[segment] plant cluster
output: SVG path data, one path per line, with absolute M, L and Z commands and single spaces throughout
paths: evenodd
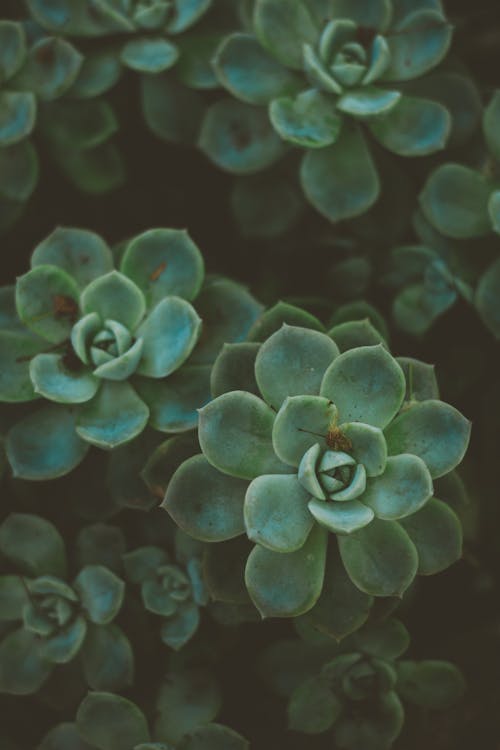
M 4 268 L 0 289 L 0 654 L 0 748 L 7 750 L 227 750 L 312 747 L 345 750 L 459 750 L 498 742 L 498 652 L 497 448 L 500 441 L 497 350 L 500 337 L 500 85 L 492 59 L 500 37 L 499 14 L 441 0 L 31 0 L 7 3 L 0 18 L 0 215 Z

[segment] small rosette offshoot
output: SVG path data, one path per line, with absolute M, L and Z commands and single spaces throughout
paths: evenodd
M 178 468 L 167 489 L 164 506 L 184 532 L 206 542 L 223 542 L 245 534 L 255 545 L 249 555 L 246 546 L 245 587 L 263 616 L 295 616 L 314 609 L 321 618 L 329 608 L 342 606 L 329 595 L 330 579 L 341 580 L 346 596 L 352 596 L 364 617 L 373 596 L 401 596 L 418 572 L 429 575 L 447 567 L 461 556 L 461 525 L 451 509 L 433 496 L 433 480 L 450 472 L 461 461 L 469 440 L 470 424 L 456 409 L 438 399 L 433 369 L 415 360 L 396 360 L 382 344 L 356 347 L 340 352 L 332 337 L 324 333 L 285 324 L 262 343 L 226 347 L 215 364 L 213 382 L 219 395 L 200 411 L 199 437 L 202 454 L 188 459 Z M 443 555 L 435 566 L 425 566 L 427 546 L 438 517 L 442 534 Z

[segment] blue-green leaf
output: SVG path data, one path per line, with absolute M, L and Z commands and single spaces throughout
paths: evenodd
M 354 126 L 344 123 L 339 138 L 335 144 L 324 149 L 309 151 L 303 159 L 300 172 L 302 186 L 311 204 L 324 216 L 333 222 L 354 217 L 367 211 L 375 202 L 379 196 L 380 186 L 378 175 L 369 150 L 362 133 Z
M 76 431 L 83 440 L 102 448 L 109 449 L 129 441 L 142 432 L 148 422 L 149 414 L 149 409 L 129 384 L 123 381 L 105 381 L 94 398 L 81 407 L 77 418 Z
M 8 432 L 6 440 L 6 453 L 14 475 L 21 478 L 40 481 L 56 478 L 72 471 L 84 458 L 89 447 L 77 434 L 75 428 L 75 415 L 71 410 L 59 405 L 46 405 L 20 421 Z
M 353 582 L 361 591 L 374 596 L 400 596 L 408 587 L 416 575 L 418 566 L 418 556 L 416 548 L 403 528 L 396 521 L 383 521 L 375 518 L 368 526 L 352 534 L 338 537 L 339 546 L 341 557 L 348 574 Z
M 243 505 L 248 482 L 223 474 L 211 466 L 203 455 L 196 455 L 183 462 L 170 480 L 162 506 L 171 516 L 181 529 L 196 539 L 210 542 L 227 540 L 242 534 L 245 529 L 243 517 Z
M 246 532 L 249 539 L 270 550 L 282 553 L 289 553 L 299 549 L 305 544 L 314 522 L 306 504 L 310 496 L 304 489 L 295 475 L 261 475 L 251 482 L 245 495 L 244 513 Z
M 225 38 L 217 49 L 213 62 L 219 80 L 226 89 L 237 98 L 252 104 L 265 104 L 277 97 L 293 93 L 300 87 L 300 79 L 274 59 L 270 54 L 266 52 L 252 35 L 241 33 L 234 33 Z
M 284 324 L 281 328 L 270 336 L 263 344 L 256 358 L 255 373 L 259 388 L 265 400 L 276 409 L 279 409 L 284 400 L 289 396 L 310 394 L 317 395 L 325 372 L 339 354 L 337 345 L 325 334 L 309 329 Z
M 349 350 L 340 355 L 331 365 L 325 373 L 321 387 L 321 395 L 333 401 L 339 412 L 339 422 L 360 421 L 376 427 L 384 428 L 398 412 L 403 400 L 406 388 L 404 374 L 395 359 L 381 345 Z
M 454 469 L 461 462 L 469 443 L 471 424 L 463 415 L 450 405 L 438 400 L 428 400 L 421 402 L 417 402 L 397 416 L 385 431 L 389 455 L 396 455 L 402 453 L 411 453 L 420 457 L 426 464 L 433 478 L 440 477 Z
M 323 584 L 327 541 L 326 531 L 316 524 L 312 529 L 304 545 L 298 551 L 287 553 L 272 551 L 258 545 L 254 547 L 248 558 L 245 571 L 245 580 L 250 596 L 263 617 L 293 617 L 307 612 L 319 598 Z
M 241 391 L 234 391 L 222 395 L 208 404 L 200 410 L 199 423 L 199 438 L 202 451 L 211 464 L 223 472 L 235 477 L 246 479 L 252 479 L 262 474 L 275 473 L 287 473 L 287 467 L 275 456 L 272 443 L 272 430 L 274 419 L 274 411 L 255 395 Z

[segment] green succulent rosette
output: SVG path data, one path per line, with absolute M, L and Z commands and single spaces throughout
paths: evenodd
M 151 728 L 145 715 L 138 705 L 121 696 L 103 691 L 89 693 L 79 706 L 75 721 L 58 725 L 47 734 L 36 750 L 50 750 L 55 747 L 81 748 L 85 750 L 214 750 L 219 747 L 228 750 L 247 750 L 249 743 L 240 734 L 229 728 L 213 721 L 220 709 L 220 696 L 219 691 L 211 676 L 199 671 L 178 671 L 167 674 L 166 684 L 159 691 L 156 702 L 157 717 Z
M 244 535 L 254 544 L 245 564 L 245 582 L 249 595 L 263 616 L 295 616 L 307 612 L 318 602 L 318 617 L 329 619 L 337 593 L 333 581 L 352 599 L 362 621 L 372 596 L 401 596 L 418 573 L 430 574 L 445 568 L 461 555 L 461 528 L 453 511 L 433 495 L 433 480 L 450 472 L 462 459 L 469 441 L 470 424 L 455 408 L 439 400 L 432 367 L 414 360 L 393 358 L 383 344 L 347 348 L 341 353 L 332 337 L 322 332 L 285 324 L 263 342 L 226 346 L 213 367 L 212 388 L 217 397 L 200 410 L 198 430 L 202 453 L 183 462 L 168 485 L 163 505 L 184 532 L 204 542 L 227 542 Z
M 126 68 L 140 75 L 142 108 L 147 123 L 156 134 L 169 140 L 192 140 L 203 109 L 202 99 L 195 89 L 212 88 L 216 83 L 214 74 L 210 66 L 210 57 L 221 36 L 213 27 L 193 29 L 211 8 L 213 0 L 118 0 L 58 0 L 57 4 L 46 0 L 29 0 L 28 6 L 33 19 L 45 29 L 67 37 L 76 38 L 86 51 L 84 65 L 72 91 L 74 96 L 86 99 L 104 93 L 114 86 Z M 84 172 L 85 164 L 77 163 L 74 168 Z M 170 76 L 174 68 L 176 77 Z
M 386 0 L 255 0 L 251 32 L 237 32 L 227 37 L 217 50 L 214 62 L 219 81 L 238 101 L 223 99 L 215 103 L 206 114 L 200 136 L 200 147 L 221 167 L 237 172 L 255 172 L 275 162 L 283 152 L 280 141 L 307 149 L 299 172 L 304 192 L 313 206 L 333 222 L 365 213 L 380 195 L 380 181 L 369 143 L 373 139 L 394 154 L 406 157 L 425 156 L 443 148 L 451 134 L 453 112 L 462 97 L 472 97 L 460 75 L 446 72 L 441 83 L 425 78 L 447 55 L 453 31 L 438 0 L 402 3 Z M 246 142 L 238 143 L 238 129 L 245 130 Z M 445 104 L 440 93 L 445 88 L 450 94 Z M 266 125 L 266 107 L 271 124 Z
M 123 558 L 126 579 L 140 587 L 142 601 L 146 610 L 161 617 L 163 621 L 160 634 L 162 642 L 178 651 L 193 637 L 200 623 L 200 607 L 206 605 L 208 600 L 198 561 L 194 558 L 190 559 L 185 567 L 170 560 L 166 551 L 160 547 L 144 546 L 125 554 Z
M 343 750 L 389 750 L 400 733 L 405 720 L 405 703 L 414 704 L 434 711 L 447 709 L 458 702 L 464 693 L 465 685 L 463 676 L 452 663 L 437 660 L 409 661 L 401 658 L 411 642 L 406 628 L 397 620 L 389 619 L 380 623 L 367 625 L 338 645 L 317 635 L 313 641 L 282 641 L 273 645 L 263 654 L 260 670 L 272 689 L 288 699 L 287 711 L 289 728 L 310 735 L 332 732 L 336 747 Z M 295 664 L 283 663 L 294 647 L 301 655 Z M 285 680 L 272 674 L 273 668 L 278 674 L 289 671 L 292 679 Z
M 197 247 L 184 231 L 166 229 L 150 230 L 127 242 L 118 270 L 114 269 L 112 252 L 101 238 L 86 230 L 58 229 L 38 246 L 33 253 L 30 272 L 19 278 L 15 288 L 2 289 L 3 324 L 0 333 L 0 354 L 2 365 L 0 400 L 16 404 L 40 400 L 44 403 L 15 421 L 19 408 L 11 414 L 13 425 L 6 435 L 6 454 L 15 475 L 28 479 L 48 479 L 66 474 L 81 462 L 91 444 L 108 450 L 124 444 L 141 434 L 146 426 L 171 434 L 193 429 L 197 422 L 197 409 L 210 399 L 210 366 L 224 342 L 243 340 L 262 308 L 243 287 L 222 278 L 211 278 L 204 281 L 203 259 Z
M 85 564 L 71 583 L 67 582 L 68 563 L 62 538 L 52 523 L 36 515 L 16 513 L 8 516 L 0 527 L 0 552 L 18 572 L 0 576 L 0 620 L 4 630 L 0 646 L 0 692 L 18 695 L 37 693 L 57 666 L 66 665 L 76 659 L 80 661 L 86 684 L 95 689 L 120 689 L 131 682 L 133 667 L 132 649 L 125 635 L 113 622 L 123 603 L 125 584 L 113 571 L 101 564 Z
M 30 139 L 36 124 L 38 111 L 64 95 L 73 84 L 82 66 L 83 58 L 77 49 L 66 40 L 53 36 L 31 34 L 26 23 L 2 19 L 0 23 L 0 230 L 6 228 L 19 217 L 24 205 L 35 189 L 38 178 L 38 157 L 34 146 Z

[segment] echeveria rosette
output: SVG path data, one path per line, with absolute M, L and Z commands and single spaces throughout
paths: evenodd
M 133 0 L 118 4 L 112 0 L 101 0 L 97 3 L 89 3 L 85 0 L 58 0 L 57 8 L 48 0 L 29 0 L 28 5 L 32 17 L 46 30 L 68 37 L 98 39 L 115 35 L 118 45 L 97 46 L 98 53 L 89 55 L 81 80 L 76 83 L 76 93 L 85 95 L 89 88 L 98 88 L 100 93 L 116 83 L 122 64 L 140 73 L 156 75 L 170 69 L 178 61 L 181 51 L 174 38 L 189 29 L 210 9 L 213 0 L 194 0 L 187 2 L 180 0 Z
M 268 106 L 271 124 L 283 141 L 308 149 L 301 166 L 302 186 L 310 202 L 329 219 L 336 221 L 361 214 L 374 204 L 380 193 L 379 177 L 365 136 L 369 134 L 390 151 L 401 156 L 422 156 L 443 149 L 450 133 L 451 119 L 449 111 L 430 94 L 426 99 L 423 81 L 417 96 L 412 93 L 411 86 L 440 63 L 448 51 L 452 31 L 438 0 L 403 5 L 386 0 L 331 0 L 318 4 L 310 0 L 257 0 L 254 6 L 252 34 L 238 32 L 225 39 L 217 51 L 215 65 L 220 82 L 237 98 L 249 105 Z M 202 148 L 217 160 L 216 134 L 209 138 L 210 126 L 204 125 L 201 137 Z M 263 143 L 254 145 L 255 159 L 254 170 L 259 169 L 258 158 L 271 148 Z M 215 118 L 215 108 L 226 106 L 218 102 L 206 118 Z M 227 104 L 227 118 L 234 116 Z M 275 148 L 274 159 L 281 154 Z
M 73 45 L 61 38 L 39 35 L 33 42 L 28 36 L 24 23 L 2 19 L 0 23 L 0 230 L 6 227 L 20 215 L 23 206 L 35 189 L 38 177 L 38 157 L 30 138 L 35 128 L 38 108 L 60 98 L 70 88 L 77 76 L 82 64 L 82 56 Z
M 429 574 L 445 568 L 461 555 L 461 526 L 452 511 L 433 496 L 432 479 L 447 474 L 461 461 L 469 440 L 470 424 L 457 410 L 436 398 L 432 368 L 411 360 L 396 361 L 382 344 L 348 349 L 341 354 L 332 337 L 319 331 L 284 325 L 263 343 L 237 344 L 229 359 L 227 346 L 220 356 L 228 365 L 214 367 L 213 383 L 219 395 L 200 411 L 199 436 L 202 453 L 185 461 L 171 478 L 163 505 L 183 530 L 203 542 L 222 542 L 245 534 L 255 545 L 246 562 L 245 578 L 249 594 L 263 616 L 295 616 L 311 610 L 326 587 L 325 564 L 334 564 L 337 578 L 348 575 L 344 587 L 363 592 L 358 605 L 366 610 L 366 596 L 400 596 L 419 572 Z M 437 515 L 442 521 L 444 555 L 437 566 L 425 565 L 428 524 L 435 526 Z M 329 562 L 336 552 L 333 540 L 337 539 L 341 562 Z
M 75 722 L 62 724 L 51 730 L 38 746 L 38 750 L 49 750 L 54 747 L 81 747 L 90 750 L 198 750 L 202 748 L 223 748 L 227 750 L 247 750 L 250 744 L 237 732 L 213 721 L 220 708 L 220 698 L 216 687 L 211 679 L 201 673 L 173 672 L 167 675 L 168 682 L 159 692 L 156 702 L 157 720 L 150 726 L 146 716 L 137 704 L 121 696 L 107 692 L 91 692 L 81 703 L 77 710 Z
M 0 551 L 18 572 L 0 576 L 0 594 L 2 602 L 0 618 L 7 631 L 0 645 L 0 691 L 23 696 L 36 692 L 49 677 L 56 666 L 65 665 L 77 658 L 81 661 L 86 683 L 95 689 L 118 689 L 130 683 L 133 669 L 133 657 L 130 644 L 123 633 L 113 622 L 123 603 L 125 584 L 118 576 L 105 566 L 98 564 L 84 565 L 71 583 L 67 582 L 67 562 L 62 538 L 56 528 L 49 522 L 37 516 L 26 514 L 10 514 L 0 527 Z
M 209 381 L 211 365 L 224 341 L 243 340 L 262 307 L 240 286 L 224 279 L 209 279 L 204 283 L 203 259 L 197 247 L 184 231 L 167 229 L 149 230 L 128 242 L 118 270 L 114 270 L 112 253 L 101 238 L 86 230 L 58 229 L 34 250 L 30 271 L 16 281 L 14 309 L 11 289 L 4 291 L 5 324 L 0 336 L 2 367 L 0 399 L 17 404 L 42 398 L 46 403 L 13 426 L 6 437 L 6 452 L 15 474 L 28 479 L 46 479 L 64 475 L 80 463 L 91 444 L 108 450 L 124 444 L 141 434 L 147 425 L 170 434 L 195 428 L 198 408 L 210 399 Z
M 334 658 L 326 656 L 326 644 L 322 647 L 325 654 L 320 670 L 312 664 L 297 674 L 297 685 L 289 687 L 288 719 L 290 728 L 308 734 L 318 734 L 332 730 L 335 740 L 335 746 L 347 750 L 388 750 L 399 735 L 404 723 L 405 713 L 404 702 L 413 703 L 433 710 L 443 710 L 454 704 L 462 697 L 465 686 L 463 676 L 453 664 L 443 661 L 430 661 L 412 662 L 401 659 L 409 644 L 408 633 L 399 621 L 388 620 L 379 624 L 366 626 L 337 647 L 330 647 Z
M 139 585 L 143 604 L 147 610 L 163 619 L 160 635 L 163 642 L 175 650 L 182 648 L 195 634 L 200 622 L 200 607 L 207 603 L 207 597 L 197 559 L 192 557 L 184 568 L 171 559 L 163 548 L 151 546 L 145 546 L 127 553 L 123 557 L 126 578 L 132 583 Z

